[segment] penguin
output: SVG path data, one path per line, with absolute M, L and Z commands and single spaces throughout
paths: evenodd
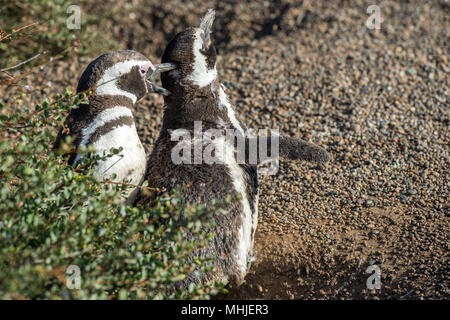
M 216 61 L 216 51 L 211 35 L 211 30 L 215 14 L 214 10 L 210 9 L 201 21 L 199 28 L 190 27 L 176 35 L 167 46 L 162 57 L 162 62 L 174 64 L 177 68 L 161 75 L 162 86 L 172 93 L 164 97 L 165 105 L 162 128 L 154 148 L 149 158 L 146 179 L 150 187 L 172 189 L 182 186 L 183 203 L 198 204 L 209 206 L 214 199 L 224 199 L 230 195 L 232 200 L 225 208 L 225 214 L 210 210 L 209 219 L 214 220 L 214 226 L 204 230 L 212 234 L 212 240 L 204 247 L 196 249 L 193 256 L 211 259 L 216 271 L 206 273 L 194 272 L 188 275 L 175 286 L 179 289 L 187 288 L 190 283 L 204 283 L 210 281 L 222 281 L 234 288 L 242 284 L 254 258 L 253 245 L 258 217 L 258 166 L 263 159 L 245 150 L 242 162 L 237 160 L 237 140 L 243 140 L 246 147 L 253 145 L 264 137 L 251 136 L 232 103 L 227 96 L 217 74 Z M 322 148 L 306 141 L 278 135 L 279 157 L 283 158 L 321 162 L 328 162 L 329 154 Z M 195 149 L 199 144 L 203 153 L 209 144 L 204 145 L 204 141 L 196 138 L 196 127 L 200 124 L 204 133 L 230 131 L 235 133 L 235 138 L 228 141 L 218 134 L 210 140 L 215 147 L 212 153 L 217 162 L 196 161 Z M 180 146 L 180 142 L 173 136 L 181 132 L 193 138 L 186 152 L 190 161 L 174 161 L 174 151 Z M 143 192 L 137 198 L 136 205 L 150 206 L 156 195 L 149 192 Z M 271 139 L 265 139 L 269 148 Z M 252 155 L 256 160 L 251 162 Z M 190 150 L 194 153 L 193 160 Z
M 88 96 L 88 102 L 80 105 L 76 108 L 71 110 L 65 121 L 63 128 L 59 131 L 54 147 L 56 150 L 68 135 L 73 138 L 68 160 L 69 165 L 75 165 L 85 156 L 80 152 L 82 147 L 92 146 L 95 154 L 102 157 L 110 153 L 111 148 L 124 148 L 121 152 L 110 157 L 98 160 L 94 167 L 94 174 L 101 180 L 112 179 L 113 174 L 117 175 L 114 181 L 129 183 L 131 187 L 127 187 L 126 198 L 123 202 L 130 204 L 133 202 L 138 190 L 134 185 L 138 186 L 143 182 L 147 159 L 145 151 L 136 130 L 132 107 L 150 91 L 154 92 L 159 89 L 146 79 L 171 68 L 167 65 L 154 65 L 143 54 L 129 50 L 120 50 L 103 54 L 94 60 L 86 67 L 79 80 L 77 88 L 77 93 L 92 91 Z

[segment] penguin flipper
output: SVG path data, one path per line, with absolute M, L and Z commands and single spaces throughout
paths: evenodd
M 267 160 L 278 157 L 293 160 L 304 160 L 309 162 L 322 163 L 328 162 L 331 158 L 328 152 L 323 148 L 312 143 L 300 139 L 279 135 L 281 136 L 270 137 L 265 136 L 249 137 L 245 137 L 245 160 L 246 164 L 260 164 Z M 274 143 L 278 144 L 278 151 L 274 145 L 275 150 L 272 150 L 272 144 Z M 265 145 L 265 150 L 260 150 L 260 148 Z
M 331 158 L 328 152 L 323 148 L 319 146 L 309 142 L 300 139 L 284 136 L 280 136 L 279 145 L 279 154 L 281 158 L 285 158 L 295 160 L 304 160 L 309 162 L 322 163 L 327 163 Z

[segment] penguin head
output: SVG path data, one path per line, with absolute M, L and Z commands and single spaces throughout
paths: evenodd
M 161 77 L 163 87 L 171 91 L 177 92 L 177 87 L 195 86 L 202 88 L 212 83 L 217 78 L 216 63 L 216 50 L 211 35 L 211 29 L 215 14 L 214 10 L 210 9 L 201 22 L 198 28 L 190 27 L 179 33 L 173 38 L 166 48 L 162 58 L 162 63 L 173 63 L 177 66 L 175 70 L 162 74 Z
M 100 56 L 90 63 L 83 73 L 78 82 L 77 92 L 82 92 L 91 89 L 95 95 L 107 95 L 124 96 L 130 99 L 133 104 L 144 96 L 149 91 L 146 79 L 146 74 L 155 71 L 155 66 L 143 55 L 137 52 L 129 50 L 121 50 L 107 53 Z

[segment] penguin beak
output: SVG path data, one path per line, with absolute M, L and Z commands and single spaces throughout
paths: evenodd
M 160 93 L 161 94 L 166 95 L 164 96 L 170 95 L 170 91 L 167 90 L 161 87 L 160 87 L 153 83 L 157 75 L 163 72 L 165 72 L 173 70 L 176 68 L 176 64 L 172 63 L 163 63 L 161 64 L 157 64 L 153 66 L 155 66 L 155 70 L 149 70 L 149 71 L 146 76 L 146 81 L 148 92 Z
M 215 17 L 215 10 L 213 9 L 208 9 L 207 13 L 205 15 L 201 20 L 199 27 L 204 33 L 202 36 L 205 47 L 209 47 L 211 43 L 211 39 L 210 36 L 212 32 L 212 27 Z

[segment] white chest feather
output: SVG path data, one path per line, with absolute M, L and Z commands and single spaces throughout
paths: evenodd
M 110 154 L 111 147 L 117 149 L 121 147 L 124 149 L 119 154 L 99 161 L 95 168 L 95 173 L 100 180 L 110 179 L 113 174 L 117 175 L 115 181 L 120 182 L 127 181 L 128 183 L 138 185 L 142 183 L 146 168 L 146 158 L 145 151 L 141 143 L 134 124 L 130 125 L 119 125 L 100 135 L 92 144 L 95 154 L 102 156 Z M 122 117 L 132 117 L 131 109 L 117 105 L 116 107 L 104 110 L 85 128 L 81 131 L 82 139 L 80 145 L 87 147 L 89 141 L 99 128 L 103 127 L 109 123 Z M 129 188 L 129 196 L 135 188 Z M 79 160 L 81 156 L 77 155 L 75 162 Z
M 224 136 L 223 138 L 215 139 L 214 142 L 216 154 L 216 159 L 228 167 L 230 177 L 235 191 L 241 195 L 241 200 L 242 210 L 241 215 L 242 221 L 238 231 L 238 244 L 233 256 L 243 275 L 247 272 L 249 253 L 251 253 L 253 245 L 253 237 L 252 228 L 255 227 L 254 215 L 250 207 L 247 193 L 244 172 L 240 165 L 237 162 L 234 156 L 234 147 L 226 142 L 226 138 Z
M 239 131 L 239 133 L 245 136 L 245 133 L 242 127 L 237 119 L 236 114 L 225 93 L 221 85 L 218 89 L 219 97 L 219 106 L 223 108 L 224 107 L 226 108 L 228 117 L 233 126 Z
M 85 147 L 91 137 L 96 131 L 99 128 L 103 126 L 109 122 L 119 119 L 121 117 L 133 117 L 132 111 L 128 108 L 123 106 L 117 106 L 113 108 L 106 109 L 99 113 L 86 128 L 82 129 L 82 140 L 80 144 Z
M 253 260 L 253 245 L 255 232 L 257 227 L 258 217 L 258 194 L 255 195 L 255 199 L 253 203 L 253 212 L 252 212 L 247 195 L 244 172 L 240 165 L 236 161 L 234 157 L 234 150 L 232 146 L 225 143 L 219 139 L 215 143 L 217 148 L 224 151 L 218 153 L 222 163 L 226 164 L 236 192 L 240 193 L 242 196 L 241 202 L 243 210 L 242 215 L 242 224 L 239 229 L 239 242 L 235 256 L 235 258 L 242 272 L 245 274 L 252 261 L 248 261 L 248 259 Z M 219 87 L 211 86 L 213 93 L 218 93 L 219 103 L 219 108 L 226 108 L 227 115 L 231 123 L 241 135 L 248 136 L 238 119 L 235 111 L 225 93 L 222 83 Z
M 104 134 L 96 141 L 92 145 L 96 153 L 100 155 L 109 154 L 111 148 L 116 148 L 123 147 L 123 151 L 118 154 L 99 162 L 96 168 L 97 174 L 103 179 L 108 179 L 113 174 L 117 175 L 116 181 L 121 181 L 126 180 L 132 184 L 140 184 L 146 168 L 146 157 L 144 149 L 137 134 L 134 124 L 131 126 L 120 126 Z

